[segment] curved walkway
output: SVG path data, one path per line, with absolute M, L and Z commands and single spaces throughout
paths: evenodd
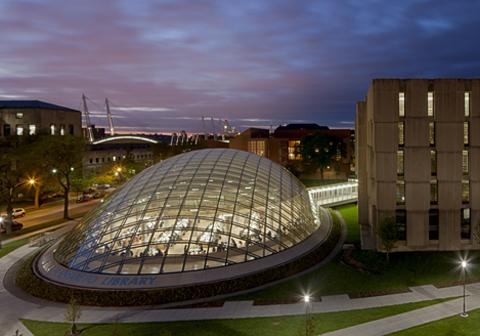
M 83 307 L 80 323 L 135 322 L 156 322 L 221 319 L 236 319 L 240 318 L 297 315 L 304 315 L 305 308 L 303 303 L 255 306 L 252 301 L 228 301 L 221 307 L 173 309 L 159 309 L 154 307 L 128 308 L 117 308 Z M 7 270 L 20 259 L 37 250 L 28 246 L 23 246 L 0 259 L 0 312 L 0 330 L 7 335 L 13 335 L 17 329 L 25 336 L 30 334 L 18 319 L 28 319 L 55 322 L 63 322 L 67 305 L 40 301 L 36 303 L 24 300 L 12 294 L 5 289 L 3 282 Z M 462 296 L 462 286 L 456 286 L 439 289 L 430 285 L 410 288 L 411 292 L 364 298 L 351 299 L 346 295 L 323 296 L 320 301 L 311 303 L 311 313 L 334 312 L 378 307 L 443 298 Z M 330 333 L 327 335 L 383 335 L 417 325 L 458 314 L 461 309 L 461 298 L 450 301 L 375 321 L 370 322 Z M 480 308 L 480 284 L 468 285 L 468 309 Z M 69 230 L 69 225 L 61 230 Z

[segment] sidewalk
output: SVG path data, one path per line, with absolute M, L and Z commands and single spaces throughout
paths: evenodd
M 365 323 L 336 331 L 323 334 L 325 336 L 379 336 L 386 335 L 420 325 L 457 315 L 462 311 L 463 298 L 453 300 L 400 314 L 377 320 Z M 475 291 L 476 295 L 469 296 L 467 300 L 467 310 L 477 309 L 480 308 L 480 284 L 477 284 L 469 286 L 469 292 Z

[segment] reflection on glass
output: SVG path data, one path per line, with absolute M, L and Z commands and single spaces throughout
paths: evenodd
M 83 223 L 74 229 L 55 252 L 56 259 L 71 268 L 91 272 L 115 274 L 152 274 L 198 270 L 224 266 L 256 259 L 281 251 L 300 242 L 310 235 L 317 227 L 314 221 L 307 192 L 301 183 L 285 169 L 269 160 L 247 152 L 221 149 L 211 149 L 191 152 L 174 157 L 143 171 L 127 183 L 86 218 Z

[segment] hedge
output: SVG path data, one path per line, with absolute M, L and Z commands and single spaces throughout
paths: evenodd
M 33 263 L 36 257 L 41 251 L 25 260 L 18 271 L 15 280 L 17 286 L 35 297 L 54 301 L 68 303 L 73 296 L 80 305 L 105 306 L 130 306 L 163 304 L 202 299 L 228 294 L 251 289 L 285 278 L 289 277 L 314 266 L 329 255 L 335 247 L 341 236 L 341 226 L 338 220 L 333 220 L 333 225 L 329 236 L 322 244 L 309 254 L 273 269 L 269 269 L 245 276 L 214 283 L 177 288 L 164 288 L 149 290 L 124 291 L 102 290 L 95 290 L 70 288 L 47 282 L 37 277 L 33 271 Z

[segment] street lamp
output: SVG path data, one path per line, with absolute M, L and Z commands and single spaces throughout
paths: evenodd
M 462 260 L 460 264 L 462 269 L 463 281 L 463 310 L 460 316 L 465 318 L 468 317 L 468 313 L 466 311 L 466 273 L 468 265 L 467 261 L 466 260 Z
M 29 184 L 33 186 L 36 182 L 34 178 L 30 178 L 28 181 Z
M 53 168 L 52 171 L 53 174 L 56 174 L 57 173 L 57 169 L 55 168 Z
M 305 294 L 303 297 L 303 300 L 305 304 L 305 335 L 307 336 L 308 334 L 308 315 L 311 298 L 309 294 Z

